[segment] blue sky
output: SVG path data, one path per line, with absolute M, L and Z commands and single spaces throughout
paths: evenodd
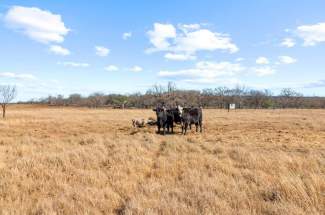
M 293 88 L 307 95 L 325 96 L 325 12 L 325 1 L 320 0 L 284 1 L 277 0 L 225 1 L 206 0 L 196 1 L 192 0 L 184 1 L 161 0 L 151 1 L 138 0 L 132 1 L 77 1 L 73 0 L 67 1 L 60 0 L 52 1 L 29 1 L 1 0 L 0 8 L 0 84 L 15 84 L 18 89 L 18 100 L 45 97 L 49 95 L 79 93 L 86 95 L 93 92 L 116 93 L 124 93 L 143 92 L 153 84 L 163 84 L 173 80 L 178 87 L 186 89 L 198 89 L 242 85 L 252 88 L 261 89 L 268 88 L 277 93 L 281 88 L 288 87 Z

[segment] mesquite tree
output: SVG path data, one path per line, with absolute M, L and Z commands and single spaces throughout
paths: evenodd
M 15 98 L 16 94 L 16 88 L 17 87 L 8 85 L 6 86 L 0 86 L 0 103 L 2 108 L 3 114 L 3 118 L 5 118 L 6 114 L 6 109 L 8 104 Z

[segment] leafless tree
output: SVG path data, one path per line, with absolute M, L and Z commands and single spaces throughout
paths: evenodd
M 226 102 L 227 93 L 229 90 L 229 88 L 225 87 L 219 87 L 214 89 L 215 93 L 215 95 L 218 101 L 217 101 L 219 109 L 220 108 L 225 108 L 226 106 L 227 100 Z
M 90 103 L 90 107 L 95 108 L 97 108 L 103 105 L 104 103 L 104 94 L 102 93 L 99 92 L 91 94 L 88 98 Z
M 173 82 L 168 82 L 167 87 L 167 91 L 170 95 L 171 94 L 177 90 L 176 84 Z
M 166 102 L 168 106 L 176 106 L 176 94 L 177 88 L 175 83 L 173 82 L 168 82 L 167 86 L 167 90 L 165 97 L 165 102 Z
M 151 89 L 149 89 L 149 93 L 150 91 L 152 95 L 153 94 L 155 97 L 159 97 L 158 98 L 162 96 L 166 91 L 164 87 L 164 86 L 158 84 L 154 84 L 156 85 L 153 85 Z
M 0 86 L 0 101 L 3 113 L 3 118 L 5 118 L 6 114 L 6 110 L 7 106 L 16 96 L 16 87 L 14 86 L 7 85 L 5 86 Z
M 82 100 L 82 96 L 79 94 L 71 94 L 67 99 L 68 101 L 66 102 L 70 105 L 80 105 L 80 104 Z
M 234 90 L 235 104 L 237 104 L 238 108 L 242 108 L 244 101 L 244 96 L 246 96 L 248 92 L 247 92 L 248 90 L 244 85 L 240 86 L 242 85 L 238 85 L 234 88 L 233 92 Z
M 274 102 L 270 99 L 272 98 L 272 94 L 271 91 L 267 90 L 250 90 L 247 94 L 246 98 L 244 99 L 246 100 L 245 102 L 247 107 L 258 109 L 261 108 L 274 108 Z
M 301 99 L 303 96 L 302 94 L 297 92 L 290 88 L 285 88 L 283 89 L 282 89 L 280 94 L 282 106 L 284 108 L 290 108 L 297 107 L 301 105 Z

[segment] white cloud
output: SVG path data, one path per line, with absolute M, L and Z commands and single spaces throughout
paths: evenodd
M 219 33 L 213 32 L 207 29 L 198 29 L 200 30 L 193 31 L 180 36 L 175 39 L 176 43 L 175 50 L 177 51 L 181 51 L 185 52 L 194 53 L 198 51 L 213 51 L 219 49 L 229 51 L 230 53 L 234 53 L 238 51 L 239 50 L 237 46 L 231 42 L 231 39 L 226 35 L 221 34 Z
M 49 51 L 57 55 L 66 56 L 71 54 L 69 50 L 61 46 L 57 45 L 54 45 L 50 46 L 50 47 Z
M 176 30 L 174 26 L 170 24 L 168 24 L 154 23 L 154 29 L 146 33 L 149 35 L 150 41 L 153 45 L 155 50 L 166 50 L 170 45 L 170 43 L 168 41 L 169 38 L 175 38 L 176 36 Z
M 294 39 L 290 38 L 284 38 L 280 45 L 286 47 L 290 48 L 295 46 L 296 43 Z
M 214 79 L 218 78 L 222 76 L 232 76 L 237 74 L 245 69 L 240 64 L 236 64 L 228 62 L 214 62 L 202 61 L 197 63 L 196 63 L 195 67 L 190 69 L 186 69 L 173 71 L 161 71 L 157 74 L 161 77 L 176 78 L 180 78 L 184 80 L 193 80 Z
M 0 77 L 9 78 L 24 80 L 37 80 L 37 79 L 34 75 L 28 74 L 20 74 L 8 72 L 3 72 L 5 73 L 0 73 Z
M 325 80 L 316 80 L 318 81 L 314 81 L 306 83 L 304 85 L 305 88 L 316 88 L 325 87 Z
M 180 54 L 170 53 L 166 53 L 164 56 L 166 59 L 171 60 L 179 61 L 194 60 L 196 59 L 196 56 L 194 56 L 186 54 Z
M 83 68 L 91 66 L 87 63 L 73 62 L 58 62 L 59 66 L 60 65 L 71 67 L 83 67 Z
M 130 39 L 128 38 L 132 37 L 132 32 L 125 32 L 124 34 L 123 32 L 122 38 L 125 40 Z
M 258 57 L 256 60 L 256 64 L 269 64 L 269 60 L 265 57 Z
M 298 26 L 297 28 L 297 32 L 298 36 L 302 38 L 304 41 L 304 46 L 313 46 L 317 44 L 318 43 L 325 42 L 325 23 L 317 23 L 319 24 L 311 25 L 306 25 Z
M 236 58 L 235 61 L 237 62 L 241 62 L 245 60 L 246 59 L 239 57 L 241 58 Z
M 289 56 L 279 56 L 280 63 L 285 64 L 292 64 L 297 62 L 297 60 L 296 59 Z
M 111 72 L 117 71 L 120 69 L 116 66 L 114 65 L 110 65 L 106 67 L 105 66 L 105 70 Z
M 275 74 L 276 70 L 269 66 L 265 66 L 263 67 L 253 68 L 254 71 L 257 76 L 264 76 L 271 75 Z
M 104 57 L 108 55 L 110 52 L 111 51 L 107 48 L 102 46 L 96 46 L 95 48 L 96 52 L 96 56 L 97 55 L 101 57 Z
M 64 37 L 67 35 L 70 30 L 66 28 L 64 23 L 60 15 L 54 14 L 49 11 L 38 9 L 40 8 L 32 7 L 12 6 L 5 15 L 4 19 L 6 24 L 11 28 L 20 32 L 21 32 L 30 38 L 36 41 L 43 43 L 52 43 L 50 42 L 60 43 L 64 41 Z
M 143 71 L 143 68 L 139 66 L 135 65 L 137 66 L 134 66 L 128 70 L 132 71 L 130 72 L 139 72 Z
M 178 28 L 185 32 L 187 32 L 193 30 L 197 30 L 201 28 L 201 25 L 199 24 L 180 24 L 179 23 Z
M 198 24 L 182 25 L 178 25 L 178 32 L 174 25 L 168 24 L 154 23 L 154 29 L 148 32 L 149 39 L 153 47 L 150 48 L 146 51 L 149 53 L 157 51 L 167 51 L 176 54 L 186 56 L 195 56 L 196 52 L 201 51 L 209 51 L 222 50 L 227 51 L 230 53 L 235 53 L 240 49 L 233 43 L 228 35 L 210 31 L 209 29 L 204 29 Z M 176 57 L 175 59 L 180 59 Z

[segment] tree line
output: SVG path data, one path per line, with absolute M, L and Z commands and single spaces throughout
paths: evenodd
M 63 95 L 52 96 L 35 101 L 30 101 L 27 103 L 35 103 L 46 104 L 56 106 L 75 106 L 95 108 L 103 107 L 122 108 L 150 108 L 154 107 L 158 104 L 162 104 L 173 107 L 177 105 L 186 106 L 201 106 L 205 108 L 227 108 L 228 104 L 235 103 L 237 108 L 263 109 L 286 108 L 325 108 L 325 97 L 306 97 L 292 89 L 288 88 L 283 88 L 278 95 L 274 95 L 270 90 L 262 90 L 250 89 L 243 86 L 238 86 L 233 88 L 223 87 L 211 88 L 200 90 L 186 90 L 178 89 L 174 83 L 170 82 L 166 86 L 160 85 L 154 85 L 144 93 L 135 93 L 126 95 L 120 94 L 112 94 L 94 93 L 88 96 L 83 96 L 79 94 L 72 94 L 67 97 L 61 96 Z

